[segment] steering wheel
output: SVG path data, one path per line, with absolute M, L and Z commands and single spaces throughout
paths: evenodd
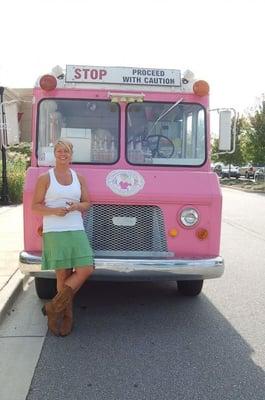
M 169 158 L 173 155 L 175 150 L 175 146 L 173 142 L 166 136 L 162 135 L 150 135 L 143 138 L 142 142 L 144 146 L 146 145 L 151 151 L 153 159 L 154 157 L 163 158 Z

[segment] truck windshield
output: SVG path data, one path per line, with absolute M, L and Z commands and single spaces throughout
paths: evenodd
M 38 165 L 53 165 L 54 161 L 53 150 L 53 145 L 56 140 L 60 138 L 65 138 L 69 140 L 73 143 L 73 163 L 92 163 L 109 164 L 117 162 L 119 151 L 118 147 L 119 139 L 119 119 L 120 109 L 118 104 L 107 101 L 82 100 L 66 99 L 44 99 L 39 106 L 38 131 L 38 145 L 37 149 Z
M 127 127 L 126 131 L 127 141 L 127 160 L 132 164 L 174 165 L 185 166 L 200 166 L 205 162 L 206 152 L 206 140 L 205 111 L 203 107 L 197 104 L 184 103 L 182 102 L 174 107 L 174 103 L 161 103 L 145 102 L 143 103 L 133 103 L 128 105 L 127 110 Z

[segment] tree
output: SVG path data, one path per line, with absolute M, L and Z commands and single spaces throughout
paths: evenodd
M 249 118 L 249 125 L 245 132 L 243 139 L 242 146 L 242 150 L 245 157 L 250 163 L 256 164 L 265 165 L 265 100 L 262 104 L 258 109 L 253 115 L 249 115 L 248 120 Z

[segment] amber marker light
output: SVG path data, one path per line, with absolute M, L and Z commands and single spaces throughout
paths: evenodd
M 205 96 L 209 94 L 209 85 L 206 81 L 202 80 L 198 80 L 200 81 L 196 81 L 193 86 L 193 90 L 195 94 L 202 97 L 203 96 Z
M 55 76 L 47 74 L 48 75 L 43 75 L 40 80 L 40 86 L 43 90 L 48 91 L 54 90 L 56 88 L 57 84 L 57 78 L 56 80 Z
M 168 233 L 169 233 L 169 237 L 170 235 L 173 239 L 174 238 L 178 235 L 178 230 L 174 228 L 173 228 L 171 229 L 170 229 Z
M 39 236 L 42 236 L 43 234 L 43 226 L 42 225 L 38 227 L 37 232 Z
M 200 228 L 196 230 L 196 237 L 200 240 L 204 240 L 208 238 L 208 230 L 204 228 Z

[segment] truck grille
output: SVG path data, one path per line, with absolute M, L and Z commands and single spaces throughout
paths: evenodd
M 111 256 L 115 257 L 120 256 L 143 256 L 147 257 L 158 256 L 165 256 L 167 251 L 163 216 L 160 208 L 156 206 L 115 205 L 93 205 L 90 209 L 84 216 L 84 227 L 96 256 Z

